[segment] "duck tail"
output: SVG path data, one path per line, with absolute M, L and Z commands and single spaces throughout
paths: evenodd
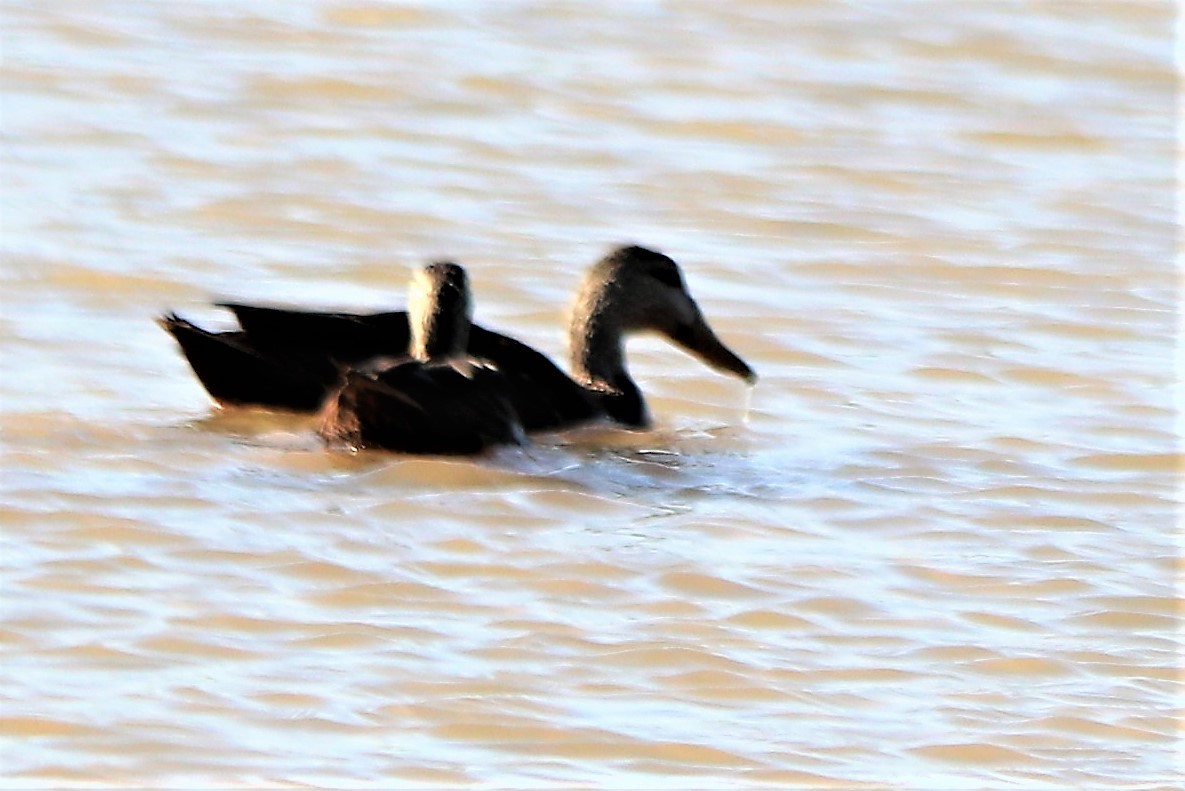
M 171 311 L 156 318 L 156 323 L 167 332 L 175 336 L 181 327 L 196 329 L 194 325 L 181 317 L 176 313 Z

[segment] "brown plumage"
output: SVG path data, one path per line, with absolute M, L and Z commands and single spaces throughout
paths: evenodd
M 496 369 L 525 431 L 558 430 L 604 416 L 629 427 L 645 427 L 650 421 L 647 405 L 626 367 L 624 344 L 629 334 L 648 331 L 660 333 L 716 369 L 753 383 L 757 374 L 718 339 L 687 290 L 678 265 L 666 255 L 632 245 L 615 250 L 589 269 L 577 295 L 569 326 L 571 376 L 561 371 L 549 357 L 514 339 L 471 323 L 464 346 L 469 355 Z M 412 333 L 404 311 L 369 314 L 324 313 L 220 302 L 236 314 L 241 328 L 238 332 L 210 333 L 172 314 L 160 322 L 175 337 L 200 380 L 217 403 L 228 405 L 255 405 L 314 412 L 340 383 L 342 367 L 355 367 L 376 356 L 399 357 L 408 355 Z
M 322 410 L 319 433 L 328 441 L 358 448 L 378 448 L 420 454 L 475 454 L 493 445 L 520 443 L 525 435 L 511 401 L 507 382 L 495 366 L 467 354 L 472 305 L 465 269 L 453 263 L 437 263 L 418 271 L 412 279 L 409 297 L 410 357 L 391 361 L 379 361 L 345 371 L 341 385 L 330 394 Z

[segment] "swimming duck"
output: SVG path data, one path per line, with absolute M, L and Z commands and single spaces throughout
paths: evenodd
M 612 251 L 589 270 L 578 292 L 569 326 L 571 376 L 561 371 L 549 357 L 514 339 L 471 323 L 466 348 L 471 356 L 489 361 L 501 373 L 522 426 L 529 432 L 559 429 L 605 417 L 625 426 L 642 429 L 650 424 L 650 416 L 642 394 L 630 376 L 625 361 L 625 340 L 630 333 L 657 331 L 714 368 L 754 384 L 757 377 L 751 368 L 719 340 L 689 293 L 678 265 L 664 254 L 640 246 L 626 246 Z M 234 312 L 242 330 L 213 334 L 171 313 L 159 321 L 177 340 L 198 377 L 214 399 L 222 405 L 258 405 L 314 412 L 339 383 L 341 366 L 355 366 L 373 357 L 407 355 L 411 333 L 406 312 L 362 314 L 312 312 L 223 302 L 217 304 Z
M 520 443 L 526 439 L 503 376 L 489 362 L 471 357 L 466 351 L 473 305 L 464 268 L 452 263 L 436 263 L 416 272 L 411 281 L 407 317 L 410 330 L 410 357 L 397 360 L 381 359 L 344 371 L 342 384 L 330 394 L 321 412 L 320 436 L 333 443 L 342 443 L 357 448 L 382 448 L 410 453 L 473 454 L 495 445 Z

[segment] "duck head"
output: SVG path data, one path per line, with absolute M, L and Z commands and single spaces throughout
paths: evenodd
M 467 274 L 462 266 L 449 262 L 436 262 L 416 271 L 409 284 L 408 318 L 411 335 L 410 353 L 412 357 L 422 360 L 454 356 L 466 351 L 473 309 Z
M 586 276 L 578 293 L 570 326 L 570 347 L 572 371 L 583 384 L 595 390 L 637 392 L 629 378 L 624 358 L 624 340 L 627 334 L 650 331 L 661 334 L 717 370 L 734 375 L 751 384 L 758 378 L 753 370 L 717 337 L 688 291 L 678 265 L 666 255 L 637 245 L 617 249 L 595 264 Z M 645 423 L 644 407 L 640 422 Z

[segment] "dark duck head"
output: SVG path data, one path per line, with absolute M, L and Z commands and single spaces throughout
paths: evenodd
M 717 337 L 688 291 L 678 265 L 666 255 L 638 246 L 618 248 L 598 262 L 587 274 L 577 295 L 569 330 L 572 374 L 578 382 L 598 395 L 605 412 L 612 418 L 627 425 L 644 426 L 649 424 L 648 410 L 638 388 L 629 376 L 624 353 L 624 341 L 628 334 L 649 331 L 660 333 L 717 370 L 735 375 L 752 385 L 758 379 L 753 370 Z

